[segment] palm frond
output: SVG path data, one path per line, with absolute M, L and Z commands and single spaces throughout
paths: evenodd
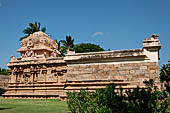
M 46 28 L 44 27 L 40 30 L 43 32 L 47 31 L 46 30 Z
M 29 23 L 30 28 L 33 28 L 33 23 Z
M 25 36 L 20 38 L 20 42 L 21 41 L 27 37 L 29 36 L 27 35 Z
M 29 27 L 23 30 L 23 33 L 27 34 L 28 37 L 29 35 L 34 33 L 35 32 L 41 31 L 40 30 L 41 24 L 39 23 L 41 22 L 37 22 L 33 23 L 29 23 Z M 43 32 L 47 31 L 46 30 L 46 28 L 44 26 L 41 30 Z M 19 40 L 21 41 L 23 37 Z M 25 37 L 25 36 L 24 35 L 24 37 Z
M 35 25 L 34 23 L 32 28 L 34 32 L 37 32 L 38 31 L 37 27 L 37 23 L 35 21 Z
M 66 41 L 64 40 L 59 41 L 64 45 L 65 43 L 66 45 Z
M 31 28 L 27 28 L 23 30 L 23 33 L 28 34 L 32 34 L 33 32 Z
M 40 27 L 41 25 L 39 21 L 38 23 L 38 27 L 37 25 L 38 31 L 40 31 Z

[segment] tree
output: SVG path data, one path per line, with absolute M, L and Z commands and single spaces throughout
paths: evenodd
M 41 24 L 38 22 L 39 23 L 36 22 L 34 23 L 29 23 L 29 27 L 23 30 L 23 33 L 27 35 L 25 36 L 20 38 L 20 41 L 25 38 L 29 36 L 29 35 L 34 33 L 35 32 L 41 31 L 44 32 L 46 31 L 46 28 L 44 27 L 40 29 Z
M 66 36 L 66 40 L 62 40 L 60 41 L 63 46 L 60 47 L 60 50 L 64 52 L 62 53 L 66 53 L 65 54 L 69 51 L 71 50 L 72 52 L 74 45 L 74 38 L 73 38 L 70 36 Z
M 170 63 L 168 64 L 166 64 L 162 65 L 161 69 L 160 70 L 160 81 L 164 83 L 166 88 L 166 90 L 170 92 Z
M 74 47 L 75 52 L 78 53 L 90 52 L 94 52 L 103 51 L 105 50 L 98 45 L 93 44 L 89 43 L 82 43 L 80 44 L 76 44 Z
M 0 75 L 8 75 L 9 73 L 7 69 L 0 68 Z

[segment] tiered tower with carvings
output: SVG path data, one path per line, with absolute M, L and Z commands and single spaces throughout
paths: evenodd
M 37 32 L 33 34 L 32 34 L 28 37 L 22 40 L 21 43 L 21 48 L 20 48 L 16 51 L 21 53 L 21 60 L 29 60 L 33 59 L 31 60 L 42 58 L 56 57 L 60 55 L 60 52 L 58 50 L 58 46 L 56 42 L 57 41 L 51 40 L 49 36 L 42 32 Z

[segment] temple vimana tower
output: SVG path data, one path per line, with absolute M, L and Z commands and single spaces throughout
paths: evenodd
M 21 53 L 21 58 L 16 58 L 12 56 L 10 61 L 7 65 L 10 71 L 10 78 L 8 82 L 8 86 L 7 93 L 3 94 L 4 98 L 50 98 L 65 99 L 67 91 L 79 91 L 80 88 L 88 88 L 89 91 L 94 91 L 97 89 L 103 88 L 107 85 L 111 83 L 117 84 L 117 88 L 121 87 L 124 89 L 132 89 L 138 86 L 142 88 L 145 87 L 143 81 L 151 79 L 155 81 L 156 86 L 160 87 L 159 76 L 159 69 L 158 64 L 159 56 L 159 52 L 161 45 L 157 35 L 153 35 L 149 38 L 143 40 L 143 49 L 135 49 L 112 51 L 93 52 L 83 53 L 79 53 L 69 52 L 64 57 L 60 57 L 60 52 L 58 51 L 58 47 L 57 43 L 53 40 L 46 34 L 42 32 L 36 32 L 21 41 L 21 47 L 16 51 Z

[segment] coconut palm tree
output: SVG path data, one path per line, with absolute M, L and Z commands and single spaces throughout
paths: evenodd
M 44 32 L 46 31 L 46 28 L 44 27 L 40 29 L 41 24 L 38 22 L 39 23 L 36 22 L 34 23 L 29 23 L 29 27 L 23 30 L 23 33 L 27 35 L 25 36 L 20 38 L 20 41 L 25 38 L 29 36 L 29 35 L 34 33 L 35 32 L 41 31 Z
M 74 39 L 70 36 L 66 36 L 66 40 L 62 40 L 59 42 L 61 42 L 63 46 L 61 46 L 61 50 L 64 51 L 65 54 L 69 51 L 71 50 L 72 52 L 74 45 Z

